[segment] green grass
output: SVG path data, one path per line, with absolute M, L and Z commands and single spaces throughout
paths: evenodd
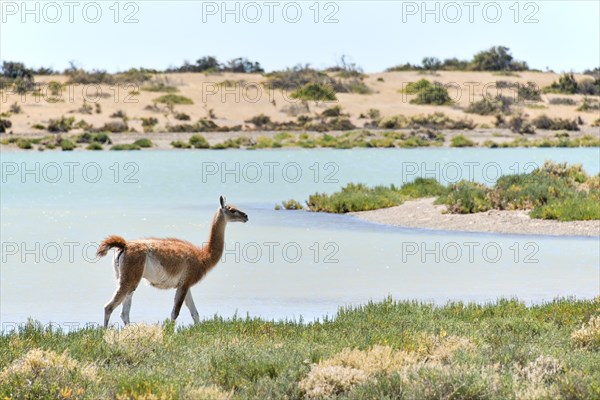
M 220 394 L 217 398 L 250 399 L 305 399 L 307 378 L 324 365 L 345 362 L 355 366 L 356 362 L 345 349 L 356 349 L 355 354 L 368 354 L 372 364 L 360 363 L 357 367 L 370 373 L 370 378 L 354 385 L 340 386 L 332 399 L 512 399 L 529 390 L 539 393 L 537 398 L 600 398 L 600 332 L 590 320 L 594 315 L 598 316 L 600 303 L 596 301 L 557 300 L 547 304 L 528 307 L 515 300 L 501 300 L 494 304 L 483 305 L 452 303 L 440 307 L 414 302 L 387 301 L 340 309 L 337 316 L 317 323 L 273 322 L 248 318 L 225 319 L 214 317 L 196 325 L 176 329 L 170 322 L 157 329 L 163 338 L 159 341 L 137 333 L 134 340 L 108 344 L 103 330 L 91 328 L 68 334 L 42 328 L 40 324 L 30 323 L 18 332 L 0 336 L 0 375 L 0 398 L 166 398 L 171 399 L 210 398 L 207 393 Z M 29 359 L 41 359 L 35 348 L 53 352 L 55 361 L 34 373 L 25 367 L 14 373 L 14 366 L 29 353 Z M 394 354 L 406 355 L 409 361 L 383 370 L 386 357 L 365 351 L 376 348 L 387 349 Z M 586 323 L 593 328 L 577 332 Z M 464 343 L 453 349 L 450 343 Z

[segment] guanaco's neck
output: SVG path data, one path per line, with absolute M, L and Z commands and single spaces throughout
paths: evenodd
M 210 265 L 213 266 L 217 264 L 220 260 L 224 249 L 224 241 L 226 222 L 225 217 L 219 208 L 215 214 L 211 225 L 211 229 L 208 241 L 208 252 Z

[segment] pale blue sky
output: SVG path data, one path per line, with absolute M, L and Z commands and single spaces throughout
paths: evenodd
M 35 11 L 24 15 L 21 1 L 1 0 L 0 5 L 2 16 L 0 31 L 0 60 L 24 61 L 29 67 L 49 66 L 62 71 L 72 59 L 88 70 L 94 68 L 116 71 L 139 66 L 161 69 L 206 55 L 214 55 L 221 61 L 241 56 L 260 62 L 266 70 L 280 69 L 300 63 L 309 63 L 317 67 L 331 66 L 344 53 L 368 72 L 381 71 L 388 67 L 407 62 L 419 63 L 424 56 L 469 58 L 476 52 L 494 45 L 507 45 L 516 59 L 527 61 L 531 67 L 541 69 L 548 67 L 556 71 L 579 71 L 600 65 L 600 1 L 475 1 L 468 7 L 468 1 L 444 2 L 427 1 L 426 8 L 439 11 L 429 14 L 422 14 L 424 2 L 378 1 L 285 1 L 227 2 L 229 8 L 238 7 L 238 13 L 222 15 L 224 2 L 178 1 L 121 1 L 117 4 L 120 11 L 115 24 L 115 1 L 76 1 L 80 4 L 73 9 L 73 23 L 69 22 L 69 9 L 65 1 L 47 2 L 27 1 L 27 7 Z M 85 5 L 89 21 L 95 19 L 96 3 L 102 13 L 97 23 L 86 22 L 82 14 Z M 124 23 L 125 16 L 133 12 L 136 23 Z M 257 23 L 249 22 L 256 17 L 257 4 L 263 15 Z M 297 23 L 291 23 L 298 7 L 302 13 Z M 337 22 L 324 23 L 325 17 L 332 13 Z M 58 8 L 62 13 L 58 22 L 52 23 L 44 19 L 57 19 Z M 314 21 L 316 7 L 320 8 L 318 23 Z M 527 16 L 538 22 L 524 23 Z M 273 22 L 269 21 L 269 10 L 273 10 Z M 498 8 L 502 13 L 494 23 Z M 469 21 L 471 10 L 473 21 Z

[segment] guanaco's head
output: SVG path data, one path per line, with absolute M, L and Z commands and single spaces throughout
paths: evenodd
M 234 206 L 226 204 L 224 196 L 220 196 L 221 211 L 225 217 L 227 222 L 247 222 L 248 218 L 247 214 L 238 209 Z

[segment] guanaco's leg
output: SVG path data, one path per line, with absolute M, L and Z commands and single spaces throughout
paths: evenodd
M 122 308 L 121 317 L 125 325 L 129 324 L 130 322 L 130 311 L 132 303 L 132 297 L 134 292 L 131 292 L 125 297 Z
M 125 254 L 123 260 L 123 264 L 120 271 L 119 281 L 119 285 L 112 299 L 104 306 L 104 327 L 107 328 L 112 313 L 130 294 L 131 296 L 141 280 L 144 271 L 145 255 L 143 254 Z M 127 321 L 129 318 L 129 309 L 131 305 L 131 298 L 124 306 L 123 313 L 127 308 Z
M 196 324 L 200 323 L 199 318 L 199 314 L 194 303 L 192 296 L 191 290 L 188 290 L 187 294 L 185 297 L 185 303 L 190 312 L 193 319 Z
M 120 286 L 116 291 L 111 300 L 105 305 L 104 310 L 105 311 L 104 316 L 104 327 L 107 328 L 109 323 L 110 317 L 115 308 L 119 306 L 127 296 L 129 292 L 128 288 Z
M 186 287 L 179 287 L 176 291 L 174 302 L 174 306 L 172 310 L 171 317 L 172 320 L 175 321 L 179 314 L 184 301 L 189 289 Z

